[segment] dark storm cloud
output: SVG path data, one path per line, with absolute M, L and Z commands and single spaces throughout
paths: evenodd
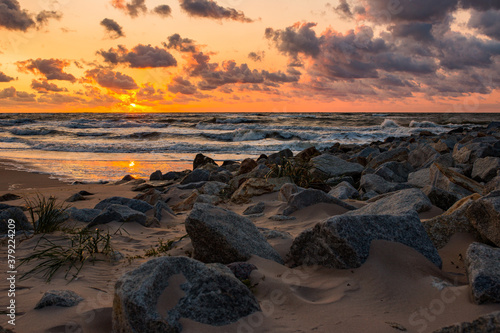
M 486 68 L 492 65 L 494 56 L 500 55 L 500 43 L 495 41 L 485 41 L 472 36 L 465 36 L 458 33 L 453 33 L 451 36 L 441 40 L 439 44 L 442 54 L 440 57 L 440 62 L 443 67 L 452 70 L 463 69 L 470 67 Z
M 169 49 L 175 49 L 181 52 L 196 52 L 197 48 L 192 39 L 187 38 L 183 38 L 178 34 L 177 33 L 168 37 L 168 45 L 167 43 L 163 43 L 163 45 Z
M 123 32 L 123 28 L 115 21 L 113 19 L 105 18 L 100 23 L 106 30 L 108 32 L 110 39 L 115 39 L 126 36 Z
M 128 51 L 124 46 L 118 46 L 118 48 L 112 48 L 107 51 L 101 50 L 96 53 L 100 54 L 103 57 L 105 61 L 115 65 L 121 63 L 128 63 L 129 67 L 134 68 L 146 68 L 169 67 L 178 65 L 176 59 L 168 52 L 164 49 L 156 47 L 152 47 L 151 45 L 144 45 L 140 44 Z
M 24 61 L 16 63 L 20 71 L 28 71 L 37 74 L 43 75 L 48 80 L 64 80 L 66 81 L 75 82 L 76 78 L 71 74 L 63 72 L 64 68 L 70 65 L 69 61 L 57 59 L 43 59 L 39 58 L 35 60 L 31 59 Z
M 0 71 L 0 82 L 9 82 L 13 80 L 14 80 L 14 78 L 9 76 L 4 73 Z
M 481 33 L 493 39 L 500 40 L 500 10 L 489 10 L 482 12 L 476 11 L 472 11 L 468 26 L 477 29 Z
M 219 5 L 214 1 L 210 0 L 180 0 L 180 5 L 183 10 L 191 16 L 196 17 L 200 17 L 216 19 L 226 19 L 243 22 L 253 22 L 253 20 L 246 17 L 244 13 L 235 9 L 223 7 Z
M 344 18 L 350 19 L 354 17 L 354 14 L 361 14 L 361 15 L 365 14 L 365 8 L 362 6 L 355 6 L 353 10 L 351 10 L 351 7 L 347 1 L 348 0 L 340 0 L 340 2 L 338 6 L 337 7 L 333 7 L 333 10 L 340 16 Z
M 172 10 L 171 10 L 170 6 L 166 5 L 159 5 L 153 9 L 153 12 L 163 17 L 167 17 L 171 15 Z
M 378 23 L 390 23 L 396 21 L 419 22 L 430 22 L 444 19 L 448 14 L 456 9 L 458 4 L 458 0 L 421 0 L 417 1 L 413 0 L 400 0 L 396 1 L 390 0 L 367 0 L 367 14 L 372 20 Z
M 472 8 L 478 10 L 485 11 L 491 9 L 500 9 L 500 1 L 496 0 L 461 0 L 461 6 L 464 8 Z
M 417 23 L 400 24 L 389 27 L 389 29 L 392 33 L 394 37 L 411 37 L 415 40 L 421 42 L 430 42 L 434 41 L 434 37 L 432 33 L 433 24 L 427 23 L 415 22 Z
M 22 10 L 18 1 L 16 0 L 0 0 L 0 26 L 1 26 L 9 30 L 17 30 L 26 31 L 27 29 L 35 26 L 35 22 L 32 18 L 32 15 L 27 12 L 26 10 Z
M 196 93 L 197 92 L 197 88 L 189 81 L 180 76 L 178 76 L 173 78 L 171 83 L 168 86 L 168 90 L 173 93 L 179 93 L 187 95 L 191 95 Z
M 133 78 L 127 75 L 120 72 L 115 72 L 111 70 L 105 69 L 101 69 L 97 68 L 90 70 L 86 71 L 86 78 L 97 82 L 100 86 L 114 90 L 131 90 L 139 88 Z
M 316 23 L 298 23 L 283 30 L 274 30 L 268 27 L 265 31 L 265 37 L 274 42 L 280 52 L 296 57 L 300 53 L 307 55 L 314 56 L 318 55 L 320 51 L 320 40 L 316 35 L 315 31 L 310 28 L 317 26 Z
M 38 81 L 36 80 L 32 80 L 31 87 L 31 88 L 40 92 L 58 92 L 69 91 L 65 88 L 61 88 L 56 85 L 57 84 L 51 83 L 50 83 L 46 80 L 42 80 Z
M 263 51 L 259 52 L 251 52 L 248 54 L 248 58 L 252 60 L 257 62 L 261 62 L 263 59 L 265 55 L 265 52 Z
M 147 8 L 145 4 L 145 0 L 133 0 L 127 3 L 125 0 L 111 0 L 111 2 L 112 6 L 125 12 L 125 13 L 133 18 L 137 17 L 141 14 L 143 14 L 147 12 Z

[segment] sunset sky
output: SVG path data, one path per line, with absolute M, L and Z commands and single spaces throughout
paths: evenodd
M 203 0 L 0 0 L 0 112 L 180 112 L 235 112 L 244 111 L 315 112 L 319 111 L 410 112 L 420 111 L 459 112 L 500 112 L 500 1 L 496 0 L 303 0 L 221 0 L 217 1 Z

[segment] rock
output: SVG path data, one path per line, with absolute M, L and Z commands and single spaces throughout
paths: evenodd
M 241 163 L 238 173 L 238 175 L 245 174 L 253 170 L 258 165 L 256 161 L 250 158 L 245 158 Z
M 485 239 L 490 241 L 497 246 L 500 246 L 500 191 L 495 191 L 473 202 L 466 210 L 465 215 L 470 221 L 471 223 Z
M 473 193 L 483 194 L 484 190 L 484 186 L 465 176 L 449 168 L 447 168 L 436 163 L 431 166 L 431 182 L 434 186 L 453 193 L 458 196 L 463 197 L 467 196 Z
M 193 170 L 194 170 L 207 164 L 212 164 L 216 166 L 217 166 L 217 163 L 212 159 L 200 153 L 196 155 L 194 160 L 193 163 Z
M 485 194 L 492 192 L 496 190 L 500 190 L 500 175 L 498 176 L 497 176 L 487 183 L 485 187 Z
M 21 209 L 17 207 L 11 207 L 0 211 L 0 234 L 7 234 L 9 230 L 9 222 L 8 224 L 9 219 L 13 219 L 15 222 L 15 232 L 22 230 L 29 231 L 33 230 L 33 226 L 29 223 L 27 218 Z
M 231 201 L 235 203 L 245 203 L 249 201 L 252 197 L 260 195 L 267 193 L 270 193 L 274 191 L 274 185 L 270 183 L 265 179 L 259 178 L 250 178 L 243 183 L 233 194 L 231 197 Z
M 257 204 L 249 206 L 243 213 L 243 215 L 250 215 L 263 213 L 265 209 L 265 204 L 266 203 L 262 202 L 257 203 Z
M 304 189 L 304 190 L 295 194 L 291 195 L 286 208 L 284 209 L 283 214 L 287 216 L 291 214 L 296 211 L 318 203 L 324 203 L 335 204 L 344 208 L 348 210 L 355 210 L 355 207 L 344 202 L 320 190 L 312 189 Z
M 480 317 L 471 322 L 465 322 L 459 323 L 436 330 L 432 333 L 494 333 L 500 331 L 500 310 Z
M 293 153 L 290 149 L 286 149 L 276 153 L 274 153 L 268 156 L 267 161 L 268 164 L 282 164 L 284 160 L 289 159 L 293 157 Z
M 186 184 L 200 182 L 204 181 L 208 181 L 210 176 L 210 172 L 206 170 L 200 169 L 196 169 L 187 175 L 181 180 L 180 184 Z
M 404 162 L 408 160 L 408 149 L 404 148 L 396 148 L 382 153 L 373 158 L 366 166 L 375 169 L 379 167 L 381 165 L 387 162 L 393 161 L 400 162 Z
M 271 220 L 279 222 L 282 221 L 296 220 L 296 217 L 292 216 L 280 215 L 273 215 L 268 218 Z
M 359 197 L 359 193 L 349 182 L 343 181 L 331 190 L 328 194 L 338 199 L 342 200 L 346 199 L 350 199 Z
M 360 184 L 360 188 L 365 192 L 374 191 L 380 194 L 401 190 L 407 188 L 412 187 L 406 184 L 388 182 L 383 178 L 375 174 L 366 174 L 361 177 Z
M 145 214 L 141 212 L 124 205 L 112 204 L 107 206 L 105 210 L 100 214 L 93 219 L 87 226 L 88 229 L 96 225 L 109 223 L 113 221 L 120 222 L 136 222 L 142 225 L 146 225 L 147 218 Z
M 151 188 L 146 192 L 138 195 L 133 199 L 140 200 L 141 200 L 153 206 L 160 200 L 162 200 L 162 197 L 161 192 L 153 188 Z
M 319 265 L 333 268 L 346 269 L 359 267 L 367 260 L 371 242 L 375 240 L 383 240 L 401 243 L 415 249 L 440 268 L 442 263 L 438 253 L 426 233 L 416 213 L 412 212 L 406 215 L 397 216 L 387 215 L 341 215 L 335 216 L 322 223 L 318 223 L 315 227 L 305 230 L 294 240 L 290 250 L 289 257 L 294 266 L 305 265 Z
M 230 181 L 233 176 L 232 173 L 227 170 L 220 168 L 210 173 L 209 181 L 227 183 Z
M 0 324 L 0 333 L 15 333 L 15 332 L 9 329 L 3 328 Z
M 177 188 L 181 190 L 194 189 L 199 189 L 203 187 L 207 182 L 208 181 L 202 181 L 198 182 L 194 182 L 186 184 L 180 185 L 177 186 Z
M 83 298 L 74 292 L 69 290 L 50 290 L 45 292 L 40 301 L 36 304 L 35 309 L 41 309 L 45 307 L 51 306 L 70 307 L 74 306 L 81 302 Z
M 469 284 L 472 291 L 473 299 L 477 304 L 492 303 L 500 303 L 500 249 L 491 247 L 481 243 L 472 243 L 469 247 L 466 254 L 465 263 L 469 279 Z
M 186 172 L 182 172 L 170 171 L 163 175 L 162 178 L 164 180 L 170 181 L 171 180 L 177 180 L 182 178 L 186 176 Z
M 215 206 L 221 202 L 221 199 L 217 196 L 214 195 L 200 194 L 197 198 L 195 202 L 198 203 L 205 203 L 210 204 Z
M 78 192 L 80 195 L 85 196 L 90 196 L 94 195 L 94 194 L 84 190 L 82 190 Z
M 173 210 L 164 202 L 162 201 L 158 201 L 155 206 L 154 209 L 154 217 L 160 222 L 163 216 L 163 210 L 164 210 L 173 216 L 175 216 L 175 214 Z
M 465 212 L 472 203 L 478 197 L 472 196 L 463 199 L 458 202 L 447 211 L 444 213 L 431 219 L 422 221 L 422 223 L 434 245 L 439 249 L 443 248 L 449 241 L 452 236 L 456 233 L 469 233 L 478 239 L 481 238 L 478 232 L 472 225 L 469 219 L 465 216 Z
M 225 183 L 213 181 L 209 181 L 204 184 L 199 191 L 202 194 L 218 196 L 222 194 L 229 189 L 229 185 L 225 184 Z
M 405 215 L 412 211 L 421 212 L 427 211 L 432 208 L 432 204 L 425 194 L 421 190 L 413 188 L 414 189 L 406 189 L 384 195 L 370 199 L 371 202 L 365 206 L 354 211 L 348 212 L 345 214 L 354 215 L 380 215 L 384 214 L 391 215 Z
M 124 274 L 116 283 L 113 305 L 113 332 L 131 333 L 136 332 L 182 332 L 182 326 L 179 320 L 185 318 L 204 324 L 215 326 L 227 325 L 253 313 L 260 311 L 259 304 L 249 289 L 234 276 L 230 269 L 222 265 L 207 265 L 186 257 L 160 257 L 149 261 L 134 270 Z M 159 313 L 157 305 L 163 297 L 166 287 L 179 290 L 172 290 L 172 294 L 182 293 L 182 298 L 174 305 L 168 307 L 167 313 Z M 179 275 L 182 280 L 180 287 L 172 279 Z
M 438 140 L 438 141 L 434 143 L 430 143 L 430 146 L 435 149 L 435 150 L 441 154 L 445 154 L 450 152 L 450 148 L 446 143 L 446 142 L 442 140 Z
M 473 179 L 479 181 L 488 182 L 498 175 L 498 171 L 500 170 L 500 158 L 496 157 L 487 157 L 483 158 L 480 158 L 475 161 L 473 165 L 473 169 L 471 175 Z
M 203 262 L 217 262 L 225 264 L 240 261 L 245 261 L 249 259 L 251 255 L 256 255 L 266 259 L 273 260 L 279 263 L 283 262 L 278 253 L 271 247 L 260 233 L 255 225 L 248 219 L 230 211 L 207 204 L 203 204 L 197 203 L 185 221 L 186 230 L 190 237 L 194 248 L 194 258 Z
M 120 180 L 127 182 L 132 181 L 130 180 L 135 180 L 136 178 L 131 175 L 126 175 Z
M 232 272 L 237 279 L 242 280 L 248 280 L 252 271 L 257 270 L 256 266 L 250 263 L 244 262 L 235 262 L 227 265 L 227 266 Z
M 197 200 L 200 195 L 198 191 L 194 190 L 187 198 L 180 202 L 170 207 L 175 212 L 184 211 L 192 209 Z
M 83 201 L 87 199 L 82 195 L 78 193 L 76 193 L 74 194 L 65 200 L 66 202 L 70 202 Z
M 439 188 L 428 185 L 421 190 L 425 193 L 432 203 L 434 205 L 446 211 L 456 202 L 460 199 L 460 197 L 452 193 Z
M 411 165 L 407 163 L 396 162 L 392 161 L 393 162 L 387 162 L 378 167 L 374 174 L 375 174 L 385 179 L 386 181 L 400 183 L 407 182 L 409 173 L 413 171 L 413 169 Z
M 345 161 L 339 158 L 329 154 L 323 154 L 313 158 L 310 161 L 312 165 L 311 173 L 318 176 L 318 177 L 326 179 L 334 177 L 345 176 L 359 177 L 364 168 L 363 166 L 357 163 L 353 163 Z
M 425 168 L 408 174 L 408 184 L 409 184 L 415 187 L 422 188 L 426 186 L 431 185 L 430 172 L 430 168 Z
M 157 170 L 150 175 L 150 179 L 148 180 L 152 181 L 156 181 L 163 180 L 163 175 L 161 171 L 159 170 Z
M 276 178 L 267 178 L 267 181 L 274 186 L 273 192 L 275 191 L 279 191 L 282 187 L 284 185 L 289 183 L 293 183 L 292 179 L 289 177 L 278 177 Z
M 266 239 L 291 239 L 293 238 L 291 234 L 287 232 L 283 231 L 274 230 L 265 228 L 258 228 L 259 230 Z M 287 217 L 285 218 L 289 218 L 291 217 Z
M 412 166 L 413 168 L 417 169 L 429 167 L 440 155 L 433 147 L 428 144 L 420 144 L 419 147 L 411 151 L 408 156 L 408 161 Z
M 86 223 L 90 222 L 96 217 L 100 214 L 102 213 L 102 211 L 98 209 L 79 209 L 74 207 L 70 207 L 67 211 L 72 219 L 73 219 L 80 222 L 86 222 Z
M 363 157 L 365 158 L 374 157 L 380 154 L 380 150 L 377 148 L 371 147 L 369 146 L 365 148 L 358 153 L 352 156 L 355 157 Z
M 454 146 L 453 153 L 453 157 L 456 163 L 462 164 L 469 163 L 474 163 L 477 159 L 487 157 L 489 156 L 498 157 L 498 153 L 492 146 L 491 142 L 484 142 L 484 140 L 477 141 L 471 141 L 465 144 L 458 143 Z
M 175 183 L 172 181 L 166 181 L 162 180 L 160 181 L 154 181 L 142 182 L 131 189 L 133 191 L 144 191 L 153 188 L 160 188 L 162 189 L 171 185 Z
M 313 158 L 320 155 L 322 153 L 313 146 L 308 148 L 307 148 L 298 153 L 295 157 L 296 160 L 304 162 L 308 162 Z
M 326 180 L 326 184 L 331 186 L 335 186 L 343 182 L 347 182 L 354 186 L 355 184 L 355 183 L 354 179 L 350 176 L 342 176 L 340 177 L 333 177 Z
M 299 192 L 303 190 L 304 189 L 299 187 L 295 184 L 291 183 L 287 183 L 281 186 L 278 196 L 278 200 L 286 202 L 288 202 L 291 196 L 292 195 Z
M 9 201 L 17 200 L 23 198 L 15 194 L 9 193 L 3 194 L 5 195 L 0 196 L 0 202 Z
M 379 197 L 379 194 L 376 192 L 372 190 L 369 191 L 365 193 L 362 192 L 361 199 L 362 200 L 368 201 L 374 198 Z
M 153 206 L 141 200 L 132 199 L 121 197 L 114 197 L 108 198 L 101 201 L 93 208 L 103 210 L 109 206 L 113 204 L 123 205 L 127 206 L 132 209 L 144 213 L 149 210 L 153 209 Z

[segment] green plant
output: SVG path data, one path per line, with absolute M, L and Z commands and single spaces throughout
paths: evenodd
M 25 198 L 25 204 L 31 219 L 35 234 L 44 233 L 49 233 L 58 230 L 60 226 L 66 219 L 67 214 L 66 210 L 70 207 L 62 202 L 58 203 L 55 197 L 50 196 L 49 199 L 38 193 L 34 199 Z
M 36 261 L 36 265 L 21 276 L 21 280 L 37 273 L 42 273 L 42 276 L 48 283 L 57 271 L 62 268 L 67 266 L 65 277 L 66 279 L 71 273 L 72 279 L 76 278 L 86 262 L 94 262 L 99 260 L 99 255 L 109 256 L 113 251 L 111 244 L 111 236 L 108 232 L 104 233 L 98 229 L 93 230 L 85 229 L 80 230 L 75 230 L 70 234 L 65 234 L 60 240 L 56 241 L 50 240 L 44 235 L 40 237 L 31 255 L 21 259 L 19 267 L 32 261 Z
M 174 248 L 174 245 L 189 235 L 186 234 L 178 239 L 170 240 L 168 240 L 165 244 L 162 238 L 158 239 L 158 245 L 147 250 L 145 250 L 145 256 L 148 257 L 156 257 L 166 253 L 170 250 Z
M 317 180 L 314 180 L 309 171 L 310 167 L 308 163 L 301 161 L 296 161 L 292 159 L 283 158 L 280 163 L 272 166 L 271 169 L 265 178 L 272 178 L 289 177 L 296 185 L 307 188 Z

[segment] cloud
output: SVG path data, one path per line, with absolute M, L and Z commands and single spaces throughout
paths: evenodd
M 421 0 L 417 1 L 413 0 L 400 0 L 396 1 L 382 0 L 365 0 L 368 18 L 380 24 L 385 24 L 397 21 L 414 22 L 430 22 L 442 20 L 451 12 L 457 8 L 459 0 L 441 0 L 437 1 L 433 0 Z
M 66 92 L 69 91 L 65 88 L 61 88 L 57 86 L 57 85 L 53 83 L 49 83 L 47 80 L 43 80 L 39 81 L 33 79 L 30 87 L 39 92 L 45 93 L 50 91 L 51 92 Z
M 196 17 L 200 17 L 216 19 L 226 19 L 243 22 L 253 22 L 254 20 L 246 17 L 244 13 L 235 9 L 219 6 L 215 1 L 209 0 L 180 0 L 180 5 L 183 10 L 191 16 Z
M 500 10 L 488 10 L 483 12 L 476 11 L 472 11 L 470 19 L 468 23 L 469 27 L 477 29 L 481 33 L 493 39 L 500 41 Z
M 99 23 L 105 28 L 108 33 L 111 39 L 115 39 L 126 36 L 123 32 L 123 28 L 115 21 L 111 19 L 107 18 L 105 18 Z
M 320 51 L 320 38 L 317 37 L 315 31 L 310 28 L 317 26 L 316 23 L 308 23 L 297 23 L 292 26 L 288 27 L 283 30 L 275 30 L 271 28 L 267 28 L 265 31 L 265 37 L 270 40 L 274 41 L 275 45 L 280 52 L 292 56 L 295 60 L 299 53 L 310 56 L 317 56 Z
M 263 59 L 265 55 L 265 52 L 263 51 L 259 52 L 251 52 L 248 54 L 248 58 L 256 62 L 261 62 Z
M 485 41 L 473 36 L 467 36 L 457 33 L 451 33 L 450 35 L 439 42 L 440 52 L 440 64 L 447 69 L 453 70 L 464 69 L 470 67 L 485 68 L 490 67 L 493 63 L 494 57 L 500 55 L 500 43 L 495 41 Z
M 460 0 L 461 2 L 461 6 L 466 9 L 471 8 L 481 11 L 486 11 L 492 9 L 496 9 L 500 10 L 500 2 L 496 0 Z
M 53 11 L 42 11 L 36 15 L 33 14 L 24 9 L 21 9 L 19 2 L 16 0 L 0 0 L 0 26 L 10 30 L 26 31 L 31 28 L 39 27 L 47 23 L 49 19 L 59 19 L 63 16 L 61 13 Z
M 62 13 L 55 11 L 44 11 L 46 10 L 42 11 L 38 14 L 36 16 L 36 21 L 39 25 L 40 26 L 45 25 L 48 23 L 49 19 L 54 19 L 59 20 L 63 17 Z
M 43 59 L 39 58 L 35 60 L 31 59 L 24 61 L 16 63 L 20 71 L 28 71 L 33 73 L 42 75 L 48 80 L 63 80 L 73 82 L 77 80 L 72 74 L 66 73 L 62 70 L 66 67 L 70 65 L 70 62 L 66 60 L 54 59 Z
M 153 10 L 153 13 L 157 14 L 163 17 L 167 17 L 171 15 L 172 10 L 171 10 L 170 6 L 166 5 L 158 5 L 160 6 L 156 6 Z
M 143 101 L 155 101 L 164 100 L 164 91 L 160 89 L 155 89 L 152 84 L 146 83 L 136 94 L 136 98 L 143 103 L 145 102 Z
M 181 52 L 196 52 L 197 48 L 192 39 L 187 38 L 183 38 L 178 34 L 177 33 L 168 37 L 168 45 L 167 43 L 163 43 L 163 45 L 169 49 L 175 49 Z
M 138 89 L 139 88 L 133 78 L 127 75 L 120 72 L 115 72 L 111 70 L 105 69 L 101 69 L 97 68 L 90 70 L 86 71 L 86 78 L 97 83 L 102 87 L 117 91 Z
M 416 22 L 412 23 L 395 25 L 388 28 L 392 33 L 394 37 L 410 37 L 417 41 L 422 42 L 430 42 L 434 41 L 434 37 L 432 31 L 433 25 L 429 23 Z
M 13 80 L 14 80 L 14 78 L 9 76 L 4 73 L 0 71 L 0 82 L 9 82 Z
M 121 10 L 131 17 L 134 18 L 138 17 L 141 14 L 145 14 L 147 11 L 147 7 L 145 4 L 145 0 L 133 0 L 127 3 L 125 0 L 111 0 L 111 2 L 112 6 L 116 8 Z
M 130 50 L 128 50 L 123 46 L 118 46 L 118 48 L 112 48 L 107 51 L 101 50 L 96 53 L 100 54 L 103 57 L 105 61 L 115 65 L 121 63 L 128 63 L 129 67 L 134 68 L 146 68 L 169 67 L 176 66 L 178 61 L 168 52 L 164 49 L 147 45 L 139 44 Z
M 333 10 L 335 12 L 341 17 L 348 19 L 352 19 L 354 16 L 354 14 L 364 15 L 366 12 L 364 7 L 359 5 L 354 7 L 354 10 L 351 10 L 351 7 L 347 1 L 348 0 L 340 0 L 340 2 L 338 6 L 333 8 L 331 4 L 327 4 L 327 7 L 331 7 Z
M 177 76 L 172 79 L 172 81 L 168 86 L 168 90 L 173 93 L 180 93 L 186 95 L 192 95 L 196 93 L 197 92 L 197 88 L 189 81 L 180 76 Z
M 16 93 L 16 89 L 12 86 L 11 87 L 0 90 L 0 99 L 4 99 L 14 97 Z
M 0 90 L 0 99 L 13 100 L 11 101 L 20 102 L 34 102 L 36 101 L 35 96 L 35 94 L 31 94 L 23 91 L 17 91 L 16 88 L 11 86 L 11 87 Z

